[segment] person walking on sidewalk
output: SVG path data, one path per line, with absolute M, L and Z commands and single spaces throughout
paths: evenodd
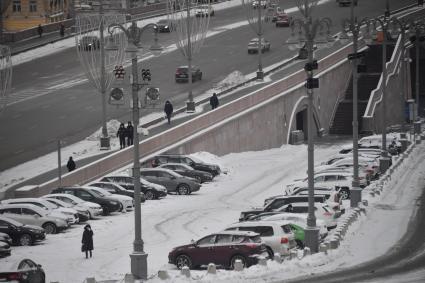
M 116 135 L 118 138 L 119 136 L 120 145 L 120 149 L 121 149 L 125 148 L 126 144 L 126 140 L 127 131 L 124 125 L 124 123 L 121 123 Z
M 217 96 L 215 92 L 214 92 L 212 96 L 210 98 L 210 103 L 212 110 L 218 107 L 219 105 L 219 101 Z
M 76 166 L 76 165 L 72 157 L 69 157 L 69 159 L 67 163 L 68 172 L 70 172 L 74 170 L 75 170 Z
M 164 111 L 166 115 L 168 122 L 169 125 L 171 121 L 171 117 L 173 112 L 173 107 L 170 101 L 168 100 L 167 100 L 164 107 Z
M 133 127 L 131 122 L 129 120 L 128 123 L 126 130 L 127 132 L 126 136 L 127 134 L 127 146 L 129 146 L 133 145 L 134 131 L 134 127 Z
M 92 256 L 93 244 L 93 230 L 92 232 L 91 227 L 88 223 L 86 226 L 85 224 L 84 231 L 82 237 L 82 244 L 81 251 L 84 252 L 85 252 L 86 260 L 88 257 L 89 254 L 91 259 Z
M 42 28 L 41 24 L 39 24 L 37 30 L 38 33 L 40 38 L 42 37 L 43 30 L 43 26 Z

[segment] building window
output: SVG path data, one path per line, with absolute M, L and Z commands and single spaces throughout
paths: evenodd
M 35 0 L 30 0 L 29 5 L 29 11 L 32 12 L 36 12 L 37 10 L 37 1 Z
M 13 3 L 12 8 L 13 12 L 21 12 L 21 1 L 19 0 L 13 0 Z

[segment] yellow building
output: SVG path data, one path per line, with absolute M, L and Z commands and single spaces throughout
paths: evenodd
M 68 17 L 68 10 L 71 0 L 11 0 L 9 6 L 3 14 L 3 26 L 6 31 L 18 31 L 26 29 L 33 28 L 37 26 L 64 20 Z

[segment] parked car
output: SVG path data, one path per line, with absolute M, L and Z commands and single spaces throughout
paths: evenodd
M 168 193 L 172 192 L 177 193 L 181 195 L 186 195 L 190 194 L 199 190 L 201 186 L 199 182 L 194 179 L 183 176 L 172 171 L 168 169 L 158 168 L 144 168 L 140 171 L 142 177 L 150 182 L 156 183 L 165 186 L 167 189 Z
M 94 182 L 89 184 L 88 185 L 88 186 L 101 188 L 109 192 L 109 193 L 127 196 L 133 198 L 134 198 L 134 191 L 125 189 L 125 188 L 120 185 L 116 183 L 110 182 Z M 141 192 L 141 201 L 143 202 L 145 201 L 143 192 Z
M 241 260 L 243 266 L 247 267 L 256 264 L 259 256 L 267 256 L 267 251 L 258 233 L 237 231 L 223 231 L 206 236 L 196 241 L 192 240 L 191 244 L 176 247 L 168 254 L 169 263 L 176 265 L 180 269 L 186 266 L 190 269 L 213 263 L 233 270 L 236 260 Z
M 5 242 L 4 242 L 0 240 L 0 258 L 2 257 L 6 257 L 11 255 L 11 248 L 9 243 Z M 1 281 L 1 276 L 0 279 Z
M 89 51 L 93 50 L 100 49 L 100 39 L 96 36 L 84 36 L 78 41 L 77 48 L 81 51 Z
M 259 40 L 258 38 L 254 38 L 249 41 L 247 49 L 248 49 L 248 54 L 254 53 L 258 53 L 259 45 Z M 261 38 L 261 46 L 260 48 L 262 53 L 263 53 L 270 50 L 271 45 L 269 41 L 263 38 Z
M 337 0 L 336 3 L 337 1 L 340 7 L 345 6 L 350 6 L 352 2 L 352 0 Z M 358 0 L 354 0 L 354 5 L 357 6 L 358 4 Z
M 241 212 L 239 219 L 239 221 L 244 221 L 249 220 L 250 217 L 257 215 L 264 212 L 274 211 L 279 209 L 283 206 L 287 204 L 298 202 L 303 202 L 308 201 L 308 197 L 302 196 L 275 196 L 277 197 L 272 197 L 267 203 L 264 207 L 253 208 L 253 209 Z M 325 199 L 324 196 L 319 196 L 318 199 L 322 201 L 326 200 Z
M 265 9 L 267 8 L 267 1 L 265 0 L 254 0 L 252 3 L 252 7 L 255 9 L 259 7 L 263 7 L 261 8 Z
M 289 255 L 291 249 L 296 248 L 296 243 L 294 235 L 288 222 L 282 221 L 278 221 L 274 222 L 270 221 L 248 221 L 231 224 L 224 230 L 229 231 L 249 231 L 254 232 L 259 234 L 266 247 L 269 258 L 273 258 L 275 253 L 278 253 L 282 255 Z
M 188 73 L 188 66 L 181 66 L 177 68 L 175 74 L 175 81 L 178 82 L 188 82 L 189 78 Z M 193 82 L 197 80 L 202 80 L 202 76 L 203 74 L 199 67 L 195 66 L 192 66 L 192 72 L 191 70 L 192 76 L 192 80 Z
M 125 195 L 113 194 L 101 188 L 88 186 L 87 188 L 90 190 L 95 192 L 102 197 L 117 201 L 120 203 L 120 211 L 125 211 L 132 210 L 134 206 L 134 202 L 132 197 L 126 196 Z
M 44 229 L 34 225 L 25 225 L 19 222 L 9 218 L 0 216 L 0 232 L 9 235 L 11 239 L 13 244 L 18 245 L 25 246 L 34 244 L 37 241 L 41 241 L 45 239 L 45 231 Z
M 210 173 L 203 171 L 193 169 L 193 168 L 186 164 L 180 163 L 165 163 L 156 168 L 163 168 L 171 170 L 183 176 L 193 178 L 197 180 L 201 183 L 212 181 L 214 176 Z
M 150 182 L 140 177 L 141 187 L 141 191 L 144 195 L 144 199 L 150 200 L 157 199 L 167 196 L 167 190 L 164 186 Z M 104 182 L 109 182 L 118 184 L 127 190 L 134 191 L 134 181 L 133 177 L 129 176 L 117 175 L 112 176 L 105 176 L 99 181 Z
M 205 17 L 214 16 L 215 14 L 215 12 L 213 6 L 209 5 L 200 5 L 196 7 L 195 13 L 196 17 Z
M 203 161 L 193 156 L 174 154 L 162 154 L 164 155 L 159 155 L 155 157 L 152 161 L 152 167 L 155 167 L 165 163 L 181 163 L 186 164 L 196 170 L 204 171 L 210 173 L 214 176 L 216 176 L 220 174 L 222 170 L 218 165 L 214 164 L 210 164 Z
M 44 197 L 57 199 L 70 204 L 75 206 L 73 207 L 79 208 L 84 210 L 85 209 L 89 212 L 89 216 L 91 220 L 92 219 L 96 216 L 100 215 L 104 212 L 103 211 L 102 207 L 98 204 L 96 203 L 83 200 L 80 198 L 70 194 L 65 194 L 61 193 L 57 194 L 52 193 L 52 194 L 45 195 Z
M 376 177 L 379 173 L 379 165 L 375 160 L 371 160 L 367 158 L 358 157 L 359 168 L 359 172 L 363 172 L 366 176 L 366 180 L 371 180 Z M 323 171 L 327 170 L 331 168 L 352 168 L 353 166 L 353 158 L 347 157 L 348 158 L 341 159 L 334 162 L 333 164 L 329 165 L 323 165 L 315 166 L 314 170 L 317 172 Z
M 345 213 L 345 209 L 342 206 L 342 200 L 345 199 L 350 198 L 350 191 L 346 187 L 342 188 L 337 187 L 333 188 L 319 187 L 315 187 L 314 192 L 314 196 L 321 196 L 326 198 L 325 204 L 332 208 L 334 212 L 338 213 L 339 215 Z M 301 187 L 295 189 L 292 194 L 293 196 L 306 197 L 308 202 L 309 188 L 307 187 Z
M 59 215 L 54 215 L 53 213 L 32 204 L 6 204 L 4 205 L 0 205 L 0 216 L 8 218 L 27 225 L 33 225 L 44 228 L 46 234 L 54 234 L 69 227 L 66 217 L 62 217 Z
M 109 198 L 103 197 L 97 193 L 89 189 L 91 187 L 64 187 L 58 188 L 53 190 L 52 193 L 60 193 L 73 195 L 83 200 L 96 203 L 102 207 L 103 215 L 107 215 L 113 212 L 118 211 L 121 207 L 120 203 L 117 201 Z
M 158 32 L 163 33 L 165 32 L 170 33 L 173 29 L 174 31 L 174 24 L 167 19 L 160 19 L 156 24 L 158 28 Z M 155 26 L 154 29 L 156 30 Z
M 62 208 L 58 206 L 55 204 L 51 203 L 44 199 L 40 198 L 18 198 L 16 199 L 10 199 L 4 200 L 0 203 L 3 204 L 32 204 L 37 206 L 43 209 L 48 211 L 52 215 L 56 215 L 65 216 L 69 224 L 75 224 L 79 222 L 78 213 L 75 209 L 67 208 Z
M 3 262 L 0 267 L 0 282 L 5 282 L 28 283 L 45 283 L 45 273 L 41 265 L 37 264 L 33 260 L 25 258 L 25 259 L 16 260 Z
M 71 208 L 77 211 L 79 222 L 85 222 L 90 219 L 90 215 L 88 210 L 86 209 L 82 209 L 73 205 L 54 198 L 49 198 L 44 196 L 41 198 L 43 198 L 52 203 L 60 207 L 67 208 Z
M 275 23 L 276 27 L 289 27 L 291 24 L 291 17 L 290 17 L 285 13 L 283 12 L 277 15 Z

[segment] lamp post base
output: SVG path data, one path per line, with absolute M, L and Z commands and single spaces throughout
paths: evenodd
M 257 77 L 255 78 L 258 80 L 263 80 L 264 78 L 264 72 L 262 71 L 257 71 L 256 74 Z
M 186 106 L 186 111 L 187 113 L 191 113 L 195 112 L 195 102 L 193 101 L 187 101 Z
M 379 162 L 380 174 L 384 174 L 390 166 L 390 158 L 388 157 L 381 157 L 379 160 Z
M 110 148 L 110 137 L 108 136 L 106 137 L 101 137 L 100 140 L 100 149 L 103 150 L 109 150 Z
M 143 252 L 134 252 L 130 254 L 131 262 L 131 272 L 133 276 L 137 279 L 147 280 L 147 258 L 148 254 Z
M 358 207 L 358 203 L 362 201 L 362 189 L 357 187 L 353 187 L 350 191 L 350 206 L 353 208 Z
M 305 245 L 310 248 L 311 253 L 316 253 L 318 252 L 319 244 L 319 228 L 317 227 L 307 227 L 305 230 Z
M 406 138 L 402 138 L 399 140 L 401 144 L 401 152 L 404 152 L 407 148 L 409 143 L 407 139 Z

